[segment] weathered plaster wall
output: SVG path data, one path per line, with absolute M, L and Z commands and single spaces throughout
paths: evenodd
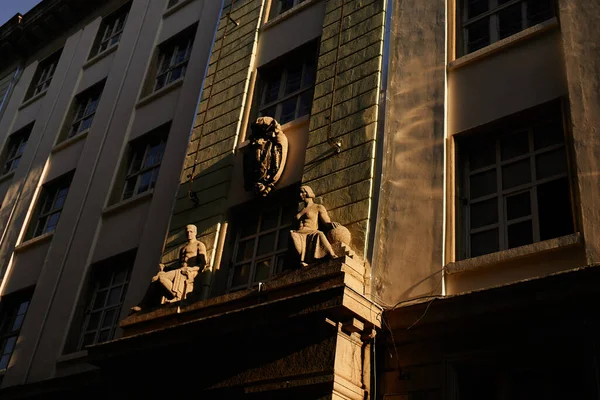
M 390 305 L 404 299 L 441 292 L 443 205 L 445 59 L 445 6 L 442 0 L 430 1 L 406 0 L 400 3 L 395 2 L 392 8 L 390 48 L 388 65 L 389 74 L 386 92 L 385 126 L 383 132 L 382 175 L 373 260 L 373 295 Z

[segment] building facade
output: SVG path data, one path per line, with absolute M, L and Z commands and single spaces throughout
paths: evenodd
M 95 1 L 85 5 L 46 0 L 28 14 L 9 21 L 0 32 L 0 50 L 5 54 L 0 77 L 0 132 L 4 141 L 0 182 L 2 236 L 0 248 L 3 392 L 7 398 L 63 397 L 69 394 L 94 397 L 199 396 L 205 398 L 402 399 L 549 398 L 598 399 L 597 288 L 600 240 L 597 236 L 599 92 L 599 5 L 590 0 L 431 1 L 403 0 L 265 0 Z M 277 167 L 276 178 L 259 186 L 249 171 L 253 154 Z M 312 203 L 321 219 L 307 237 L 302 230 Z M 153 288 L 162 281 L 171 291 L 148 302 Z M 324 227 L 348 231 L 339 245 Z M 271 122 L 269 136 L 260 136 L 255 121 Z M 317 252 L 331 241 L 329 257 Z M 188 269 L 194 256 L 200 268 Z M 53 37 L 34 46 L 37 37 Z

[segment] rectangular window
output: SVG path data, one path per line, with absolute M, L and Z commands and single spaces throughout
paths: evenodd
M 124 6 L 104 18 L 98 32 L 98 36 L 97 37 L 91 53 L 90 58 L 107 50 L 118 44 L 122 35 L 131 5 L 131 1 Z
M 306 0 L 274 0 L 271 10 L 271 18 L 275 17 L 289 10 Z
M 297 203 L 291 197 L 291 191 L 286 190 L 287 194 L 277 196 L 259 204 L 247 206 L 241 206 L 239 211 L 235 217 L 236 223 L 236 228 L 234 232 L 235 242 L 228 288 L 232 290 L 246 289 L 267 280 L 284 269 L 284 258 L 288 248 L 289 232 L 291 228 L 293 219 L 296 213 Z
M 529 244 L 573 233 L 574 225 L 563 123 L 560 112 L 555 111 L 500 128 L 501 134 L 481 136 L 468 140 L 461 152 L 464 162 L 463 196 L 465 205 L 467 257 L 473 257 Z
M 70 138 L 90 129 L 99 103 L 104 85 L 104 80 L 101 83 L 97 84 L 81 93 L 76 96 L 74 100 L 72 121 L 69 128 L 67 138 Z
M 10 96 L 12 90 L 13 84 L 15 81 L 16 75 L 16 71 L 11 71 L 10 73 L 0 78 L 0 114 L 7 103 L 8 99 Z
M 166 146 L 166 140 L 169 126 L 164 126 L 133 141 L 129 146 L 129 150 L 125 180 L 125 184 L 121 199 L 124 200 L 147 191 L 153 189 L 156 183 L 160 167 Z
M 32 85 L 29 90 L 26 99 L 28 99 L 47 90 L 53 78 L 59 60 L 62 52 L 62 49 L 61 49 L 40 62 L 32 81 Z
M 28 239 L 36 237 L 47 233 L 54 232 L 58 224 L 69 190 L 73 173 L 69 173 L 61 177 L 44 185 L 41 190 L 40 198 L 37 209 L 32 220 L 31 229 Z
M 316 43 L 311 43 L 285 56 L 280 60 L 259 70 L 260 81 L 259 90 L 259 115 L 274 117 L 281 125 L 310 113 L 312 103 L 317 63 L 317 54 Z
M 462 8 L 462 25 L 464 46 L 463 50 L 464 54 L 468 54 L 521 31 L 551 18 L 555 15 L 554 0 L 461 0 Z
M 34 123 L 32 123 L 21 129 L 9 136 L 7 146 L 5 158 L 3 163 L 2 174 L 3 175 L 12 171 L 18 167 L 19 163 L 33 127 Z
M 2 299 L 2 315 L 0 324 L 0 371 L 7 369 L 13 352 L 15 348 L 19 334 L 29 307 L 31 296 L 29 290 L 26 295 L 20 294 L 14 295 L 10 295 Z
M 80 335 L 78 349 L 82 349 L 86 346 L 107 341 L 113 339 L 117 328 L 120 314 L 135 257 L 135 252 L 131 251 L 100 262 L 92 267 L 91 285 L 84 314 L 83 325 Z
M 180 34 L 160 45 L 158 51 L 158 64 L 156 76 L 154 84 L 154 91 L 158 90 L 184 77 L 187 70 L 187 67 L 191 53 L 194 37 L 195 29 L 188 29 Z

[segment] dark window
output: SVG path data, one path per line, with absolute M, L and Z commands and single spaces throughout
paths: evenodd
M 158 64 L 156 76 L 154 84 L 154 91 L 158 90 L 184 77 L 186 72 L 192 48 L 195 29 L 188 29 L 159 46 L 158 59 Z
M 293 199 L 292 194 L 298 192 L 287 189 L 269 199 L 260 201 L 250 205 L 241 206 L 235 216 L 234 241 L 233 259 L 228 288 L 232 290 L 244 289 L 265 281 L 284 269 L 284 260 L 288 246 L 289 233 L 298 203 Z
M 32 220 L 30 233 L 27 237 L 30 239 L 47 233 L 54 232 L 58 224 L 69 190 L 73 174 L 70 173 L 42 186 L 40 197 L 36 211 Z
M 94 264 L 92 268 L 91 284 L 84 315 L 83 327 L 81 331 L 78 348 L 82 349 L 86 346 L 110 340 L 114 337 L 130 277 L 131 271 L 135 257 L 135 252 L 131 251 Z
M 467 54 L 482 48 L 490 44 L 519 32 L 527 28 L 549 19 L 555 15 L 553 0 L 462 0 L 462 23 L 464 46 L 463 53 Z
M 289 10 L 306 0 L 273 0 L 271 11 L 271 19 Z
M 70 138 L 75 136 L 90 129 L 99 103 L 104 85 L 104 80 L 100 83 L 95 85 L 76 96 L 73 105 L 73 114 L 67 137 Z
M 91 57 L 100 54 L 118 44 L 122 35 L 123 31 L 131 5 L 131 3 L 127 3 L 127 4 L 104 18 L 99 29 L 93 49 L 91 53 Z
M 0 324 L 0 371 L 7 369 L 13 352 L 30 303 L 31 294 L 29 291 L 26 295 L 20 294 L 6 296 L 2 300 L 2 315 Z
M 53 78 L 59 60 L 62 52 L 62 49 L 61 49 L 39 63 L 30 88 L 26 97 L 26 100 L 34 96 L 47 90 Z
M 310 114 L 313 96 L 316 71 L 317 49 L 315 44 L 310 44 L 284 56 L 281 61 L 277 61 L 271 65 L 259 69 L 260 82 L 259 91 L 259 116 L 269 116 L 275 118 L 280 124 L 284 124 L 302 116 Z
M 34 124 L 32 123 L 9 136 L 6 150 L 6 154 L 4 162 L 3 161 L 2 175 L 15 170 L 19 164 Z
M 527 123 L 513 124 L 490 130 L 501 134 L 485 133 L 459 144 L 466 150 L 461 155 L 464 161 L 465 178 L 462 190 L 465 199 L 466 257 L 472 257 L 520 246 L 573 233 L 574 229 L 563 122 L 560 113 L 553 112 L 539 118 L 530 118 Z
M 166 146 L 166 140 L 169 126 L 167 125 L 143 136 L 133 141 L 129 146 L 129 151 L 127 163 L 124 189 L 120 200 L 124 200 L 147 191 L 153 189 L 156 183 L 160 166 Z

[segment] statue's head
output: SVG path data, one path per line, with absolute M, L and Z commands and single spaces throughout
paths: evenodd
M 314 199 L 315 197 L 315 195 L 313 191 L 309 186 L 304 185 L 300 187 L 300 197 L 303 201 L 308 198 Z
M 281 126 L 274 118 L 266 116 L 258 118 L 251 126 L 252 136 L 257 138 L 261 137 L 265 137 L 274 136 L 280 133 L 282 133 Z
M 186 231 L 187 239 L 190 241 L 195 240 L 197 235 L 197 228 L 195 225 L 191 224 L 187 225 L 186 226 Z

